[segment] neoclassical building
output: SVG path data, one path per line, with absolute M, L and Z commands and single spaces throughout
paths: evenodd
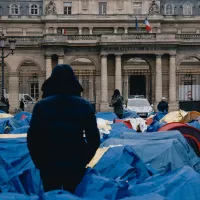
M 34 98 L 41 96 L 41 84 L 49 77 L 54 66 L 63 63 L 71 65 L 84 89 L 82 96 L 94 104 L 97 110 L 105 111 L 110 109 L 109 104 L 114 88 L 120 89 L 125 99 L 132 95 L 144 95 L 155 107 L 163 95 L 169 100 L 171 110 L 176 110 L 181 102 L 193 101 L 200 102 L 200 1 L 194 0 L 94 0 L 23 0 L 1 0 L 0 5 L 0 32 L 10 38 L 17 39 L 15 54 L 6 58 L 5 81 L 6 94 L 8 92 L 12 111 L 19 106 L 18 93 L 28 93 Z M 151 33 L 146 31 L 144 21 L 147 17 L 152 29 Z

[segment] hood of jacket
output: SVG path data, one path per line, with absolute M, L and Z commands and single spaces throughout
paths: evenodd
M 57 65 L 53 70 L 50 77 L 44 82 L 41 89 L 43 92 L 43 98 L 57 94 L 68 94 L 80 96 L 83 89 L 76 77 L 70 65 L 66 65 L 64 64 L 62 65 Z

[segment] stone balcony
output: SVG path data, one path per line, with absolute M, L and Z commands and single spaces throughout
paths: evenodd
M 28 46 L 49 45 L 63 45 L 68 46 L 75 45 L 84 45 L 113 44 L 125 44 L 127 45 L 132 43 L 137 44 L 178 44 L 199 45 L 200 43 L 200 34 L 163 34 L 149 33 L 135 33 L 131 34 L 114 34 L 92 35 L 47 35 L 38 37 L 26 36 L 28 37 L 23 36 L 15 37 L 7 37 L 16 39 L 16 45 L 19 46 Z

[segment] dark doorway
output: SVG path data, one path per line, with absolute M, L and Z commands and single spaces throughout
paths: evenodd
M 146 79 L 145 75 L 131 75 L 130 78 L 130 82 L 129 80 L 130 86 L 130 91 L 129 95 L 144 95 L 145 98 L 146 96 Z

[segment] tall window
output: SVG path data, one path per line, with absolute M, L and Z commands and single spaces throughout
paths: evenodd
M 39 14 L 39 10 L 38 6 L 34 4 L 35 5 L 31 5 L 30 10 L 30 14 L 33 15 L 38 15 Z
M 72 14 L 72 2 L 65 2 L 64 5 L 64 14 L 68 15 Z
M 39 97 L 39 83 L 37 82 L 31 82 L 30 85 L 30 91 L 31 97 L 33 97 L 35 99 Z
M 11 4 L 11 13 L 10 11 L 11 15 L 19 15 L 19 6 L 17 4 L 13 4 L 12 6 Z
M 168 3 L 165 7 L 165 14 L 168 15 L 173 15 L 174 13 L 174 9 L 173 5 L 169 4 Z
M 99 14 L 102 15 L 106 15 L 107 13 L 107 2 L 99 2 Z
M 186 15 L 192 15 L 192 5 L 188 4 L 184 4 L 183 7 L 183 14 Z
M 142 2 L 133 2 L 133 13 L 136 14 L 142 14 Z

